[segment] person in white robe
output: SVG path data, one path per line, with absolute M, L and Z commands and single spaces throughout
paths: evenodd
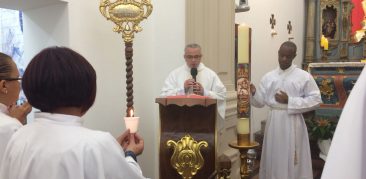
M 322 175 L 322 179 L 366 179 L 366 103 L 366 69 L 365 66 L 350 94 L 342 111 L 329 151 Z
M 116 140 L 109 133 L 85 128 L 82 117 L 94 103 L 96 92 L 96 72 L 85 58 L 73 50 L 63 47 L 51 47 L 43 50 L 34 57 L 29 64 L 23 76 L 22 86 L 25 94 L 30 104 L 41 111 L 35 114 L 35 118 L 33 122 L 19 129 L 11 138 L 6 149 L 3 161 L 4 165 L 0 168 L 0 179 L 139 179 L 144 177 L 135 157 L 143 152 L 144 140 L 138 134 L 130 134 L 128 130 Z
M 218 113 L 223 120 L 225 117 L 225 107 L 226 89 L 218 76 L 215 72 L 204 65 L 201 61 L 202 55 L 201 51 L 201 47 L 197 44 L 188 44 L 185 48 L 184 58 L 186 63 L 182 66 L 172 71 L 165 80 L 164 85 L 161 90 L 160 96 L 164 97 L 169 96 L 183 95 L 190 94 L 192 88 L 193 93 L 197 95 L 206 96 L 217 100 Z M 196 80 L 192 78 L 191 71 L 192 68 L 197 68 L 197 73 Z
M 0 52 L 0 168 L 2 165 L 2 160 L 7 144 L 11 137 L 22 125 L 25 122 L 27 114 L 31 111 L 31 106 L 26 102 L 20 105 L 16 105 L 16 102 L 19 96 L 20 90 L 20 77 L 19 72 L 15 63 L 10 56 Z
M 260 166 L 259 179 L 313 179 L 312 170 L 311 158 L 307 128 L 302 113 L 315 109 L 322 102 L 319 89 L 313 77 L 307 72 L 296 67 L 292 62 L 296 55 L 297 46 L 292 42 L 288 41 L 282 44 L 278 52 L 278 56 L 279 68 L 269 72 L 262 78 L 258 89 L 251 83 L 251 104 L 256 107 L 263 107 L 266 105 L 270 108 L 268 120 L 266 122 Z

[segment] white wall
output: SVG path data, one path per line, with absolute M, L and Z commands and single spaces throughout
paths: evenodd
M 41 49 L 51 45 L 58 45 L 67 46 L 77 51 L 87 58 L 94 67 L 97 73 L 97 97 L 94 105 L 85 116 L 85 127 L 111 132 L 114 136 L 118 136 L 124 129 L 123 117 L 126 109 L 125 68 L 124 43 L 120 34 L 111 31 L 114 25 L 111 21 L 107 21 L 99 12 L 99 0 L 69 0 L 68 4 L 62 3 L 45 7 L 25 10 L 25 18 L 24 22 L 26 58 L 30 58 Z M 146 177 L 158 178 L 158 138 L 159 122 L 158 106 L 155 102 L 155 98 L 158 97 L 163 82 L 169 71 L 183 63 L 183 50 L 185 43 L 185 4 L 184 0 L 175 1 L 153 0 L 154 10 L 148 19 L 142 22 L 143 31 L 135 35 L 133 60 L 134 96 L 136 115 L 140 117 L 140 134 L 145 138 L 145 149 L 143 155 L 138 160 Z
M 305 0 L 278 0 L 274 1 L 268 0 L 249 0 L 250 11 L 247 12 L 237 13 L 234 21 L 239 24 L 244 23 L 252 27 L 252 36 L 251 77 L 253 83 L 258 86 L 260 80 L 265 73 L 277 67 L 278 65 L 278 48 L 283 42 L 288 40 L 287 24 L 290 20 L 293 27 L 293 31 L 294 40 L 291 40 L 298 46 L 297 56 L 294 61 L 294 64 L 301 68 L 303 56 L 304 19 L 305 15 L 304 11 Z M 259 109 L 252 107 L 252 126 L 253 132 L 260 130 L 260 121 L 267 119 L 268 115 L 268 108 Z M 270 33 L 271 32 L 270 19 L 272 13 L 276 20 L 275 30 L 277 31 L 278 35 L 272 37 Z
M 23 21 L 24 25 L 24 48 L 25 46 L 24 55 L 24 59 L 30 59 L 43 48 L 53 45 L 69 45 L 69 31 L 68 16 L 67 3 L 60 3 L 55 5 L 34 9 L 24 11 Z

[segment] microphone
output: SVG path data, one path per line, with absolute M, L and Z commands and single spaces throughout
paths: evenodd
M 191 72 L 190 70 L 192 76 L 194 80 L 195 81 L 196 81 L 196 77 L 198 72 L 197 69 L 198 68 L 191 68 Z

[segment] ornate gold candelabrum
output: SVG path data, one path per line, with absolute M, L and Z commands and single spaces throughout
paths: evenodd
M 133 51 L 132 42 L 134 38 L 134 34 L 143 30 L 139 25 L 142 20 L 147 18 L 151 13 L 153 8 L 150 0 L 139 0 L 141 1 L 133 0 L 116 0 L 114 3 L 109 0 L 101 0 L 100 4 L 99 9 L 102 15 L 116 24 L 113 30 L 114 32 L 121 33 L 125 43 L 126 70 L 126 88 L 127 102 L 126 117 L 132 117 L 130 115 L 133 110 L 133 76 L 133 68 L 132 61 Z

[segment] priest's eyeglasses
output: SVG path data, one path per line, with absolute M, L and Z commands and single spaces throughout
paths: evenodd
M 190 55 L 186 55 L 185 57 L 190 60 L 195 59 L 199 59 L 203 56 L 201 55 L 193 55 L 195 56 Z
M 4 78 L 0 79 L 0 80 L 11 81 L 16 81 L 21 82 L 22 78 L 20 77 L 16 77 L 14 78 L 10 77 L 8 78 Z

